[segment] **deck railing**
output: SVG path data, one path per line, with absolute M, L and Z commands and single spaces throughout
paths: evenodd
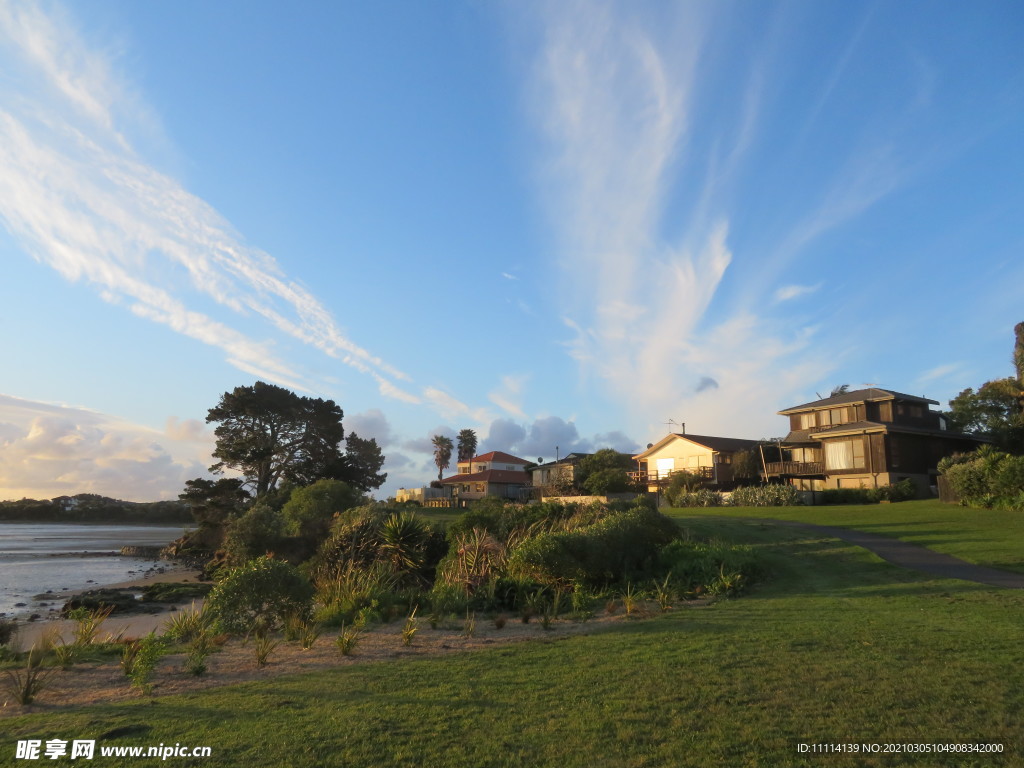
M 696 476 L 702 480 L 714 480 L 714 467 L 701 467 L 672 470 L 636 471 L 629 472 L 630 479 L 637 483 L 650 484 L 663 484 L 668 482 L 672 475 L 680 473 L 688 473 Z
M 786 462 L 769 462 L 766 466 L 768 475 L 791 475 L 795 476 L 806 475 L 819 475 L 824 474 L 824 466 L 823 462 L 801 462 L 790 461 Z

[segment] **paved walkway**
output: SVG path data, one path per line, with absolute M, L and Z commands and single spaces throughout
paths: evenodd
M 1024 589 L 1024 574 L 1016 573 L 972 564 L 954 557 L 921 546 L 878 534 L 864 532 L 845 528 L 782 520 L 757 518 L 761 521 L 787 527 L 809 529 L 830 537 L 837 538 L 867 549 L 888 562 L 901 567 L 922 572 L 942 578 L 963 580 L 1000 588 L 1015 589 Z

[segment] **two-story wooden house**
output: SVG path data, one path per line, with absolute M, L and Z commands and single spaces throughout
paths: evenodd
M 784 461 L 768 463 L 766 469 L 769 478 L 781 478 L 803 490 L 823 490 L 829 488 L 879 487 L 907 479 L 913 480 L 922 496 L 928 495 L 935 482 L 938 460 L 953 453 L 975 450 L 980 443 L 975 437 L 947 431 L 944 417 L 930 409 L 937 401 L 878 388 L 870 388 L 839 394 L 779 411 L 790 419 L 790 431 L 782 443 Z

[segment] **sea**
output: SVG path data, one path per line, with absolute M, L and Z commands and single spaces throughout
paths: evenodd
M 10 523 L 0 521 L 0 616 L 29 616 L 33 614 L 46 618 L 61 610 L 66 592 L 122 582 L 142 576 L 151 569 L 168 566 L 166 562 L 118 555 L 122 546 L 163 546 L 182 536 L 184 528 L 180 526 L 149 526 L 114 524 Z

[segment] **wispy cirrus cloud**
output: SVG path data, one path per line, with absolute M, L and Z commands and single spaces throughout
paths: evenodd
M 263 321 L 266 329 L 315 348 L 375 380 L 382 394 L 413 403 L 421 400 L 399 386 L 410 377 L 345 336 L 321 302 L 297 281 L 287 277 L 272 256 L 246 244 L 214 208 L 138 157 L 121 126 L 145 115 L 105 55 L 89 48 L 57 5 L 20 4 L 0 1 L 0 60 L 19 77 L 7 79 L 0 117 L 0 220 L 25 249 L 69 280 L 89 282 L 106 301 L 126 304 L 131 312 L 224 352 L 227 361 L 244 372 L 298 389 L 309 386 L 267 338 L 255 338 L 239 328 L 253 317 Z M 210 299 L 218 316 L 211 315 Z
M 729 243 L 730 225 L 727 190 L 751 148 L 757 144 L 764 74 L 753 71 L 740 104 L 738 128 L 710 142 L 725 163 L 702 170 L 689 159 L 699 98 L 709 74 L 701 69 L 707 53 L 710 22 L 701 8 L 689 5 L 675 22 L 654 30 L 645 16 L 628 6 L 589 2 L 585 8 L 570 3 L 543 7 L 543 41 L 533 93 L 534 107 L 549 145 L 545 166 L 546 198 L 561 248 L 568 308 L 563 319 L 574 335 L 566 344 L 586 377 L 597 376 L 632 413 L 631 431 L 660 431 L 667 416 L 689 413 L 691 426 L 711 432 L 754 436 L 771 428 L 773 413 L 764 406 L 821 375 L 821 368 L 797 357 L 808 350 L 808 333 L 767 322 L 748 311 L 713 313 L 711 309 L 737 257 Z M 685 234 L 668 235 L 679 220 L 687 223 Z M 694 201 L 683 208 L 671 208 L 677 198 Z
M 813 285 L 806 285 L 794 284 L 782 286 L 775 291 L 773 299 L 777 302 L 782 302 L 787 301 L 816 292 L 822 287 L 822 283 L 818 283 Z

